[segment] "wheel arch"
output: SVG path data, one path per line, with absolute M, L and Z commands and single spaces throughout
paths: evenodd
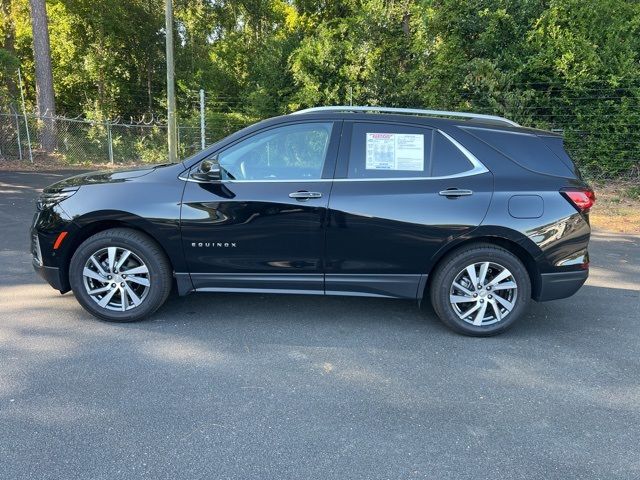
M 151 222 L 140 217 L 134 216 L 128 212 L 95 212 L 95 214 L 80 217 L 73 220 L 74 228 L 67 241 L 58 261 L 61 269 L 61 276 L 65 286 L 69 287 L 69 268 L 73 255 L 82 243 L 92 236 L 100 232 L 114 228 L 126 228 L 137 231 L 151 238 L 163 252 L 173 271 L 177 270 L 176 265 L 180 260 L 171 255 L 167 244 L 158 233 Z M 179 249 L 180 255 L 182 255 L 182 249 Z
M 518 235 L 491 235 L 480 233 L 471 237 L 461 238 L 454 242 L 451 242 L 437 252 L 431 260 L 428 271 L 429 273 L 424 289 L 421 293 L 420 302 L 428 293 L 431 286 L 431 281 L 433 274 L 448 256 L 461 249 L 476 245 L 483 244 L 498 245 L 516 256 L 524 265 L 529 275 L 531 283 L 531 291 L 532 297 L 536 299 L 541 287 L 541 273 L 536 260 L 536 251 L 530 246 L 526 247 L 522 245 L 522 240 L 517 241 Z

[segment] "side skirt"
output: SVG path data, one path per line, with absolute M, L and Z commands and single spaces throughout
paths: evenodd
M 269 293 L 320 295 L 355 296 L 412 299 L 417 299 L 420 303 L 428 275 L 414 274 L 394 274 L 390 275 L 362 274 L 240 274 L 231 273 L 219 274 L 200 273 L 195 274 L 175 273 L 179 295 L 185 295 L 193 291 L 202 292 L 218 292 Z

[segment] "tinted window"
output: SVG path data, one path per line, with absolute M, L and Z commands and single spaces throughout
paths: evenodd
M 545 144 L 567 167 L 572 172 L 577 176 L 582 177 L 577 167 L 569 155 L 564 148 L 564 141 L 562 137 L 540 136 L 540 138 Z
M 348 178 L 391 178 L 424 177 L 429 176 L 433 129 L 381 123 L 354 123 L 352 131 L 348 170 Z
M 466 172 L 474 168 L 467 158 L 452 142 L 439 132 L 434 135 L 433 164 L 433 168 L 430 176 L 436 177 L 454 175 Z
M 223 178 L 239 180 L 290 180 L 317 179 L 321 178 L 332 127 L 332 123 L 303 123 L 278 127 L 256 134 L 238 143 L 218 154 L 218 158 L 222 171 Z
M 538 136 L 530 134 L 505 132 L 496 130 L 476 128 L 465 128 L 468 132 L 486 142 L 506 156 L 515 162 L 528 169 L 541 173 L 559 176 L 572 176 L 572 173 L 566 165 L 552 152 Z

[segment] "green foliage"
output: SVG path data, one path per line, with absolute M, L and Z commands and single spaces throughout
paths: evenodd
M 629 199 L 638 200 L 640 199 L 640 186 L 632 186 L 627 188 L 625 192 Z
M 6 108 L 6 103 L 8 103 L 4 100 L 9 98 L 10 94 L 9 82 L 14 76 L 19 64 L 18 59 L 10 52 L 4 49 L 0 48 L 0 99 L 0 107 Z
M 0 72 L 4 75 L 14 75 L 19 65 L 17 57 L 10 52 L 4 49 L 0 49 Z
M 178 99 L 183 155 L 198 149 L 197 91 L 202 87 L 207 93 L 208 141 L 212 141 L 255 120 L 309 106 L 331 104 L 362 104 L 472 110 L 505 115 L 527 126 L 563 131 L 570 151 L 588 175 L 602 177 L 639 175 L 640 169 L 640 2 L 619 0 L 219 0 L 174 0 Z M 68 116 L 80 115 L 94 119 L 165 118 L 164 16 L 162 0 L 47 0 L 58 112 Z M 28 0 L 3 0 L 0 27 L 0 93 L 6 97 L 17 94 L 9 75 L 20 59 L 29 105 L 33 103 L 34 91 Z M 123 154 L 151 160 L 162 156 L 162 144 L 152 134 L 134 142 L 124 135 L 116 139 Z

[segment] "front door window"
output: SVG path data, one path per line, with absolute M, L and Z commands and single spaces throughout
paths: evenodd
M 217 154 L 218 161 L 221 167 L 223 179 L 240 181 L 315 180 L 321 178 L 332 129 L 332 123 L 303 123 L 294 125 L 288 125 L 267 130 L 242 141 Z

